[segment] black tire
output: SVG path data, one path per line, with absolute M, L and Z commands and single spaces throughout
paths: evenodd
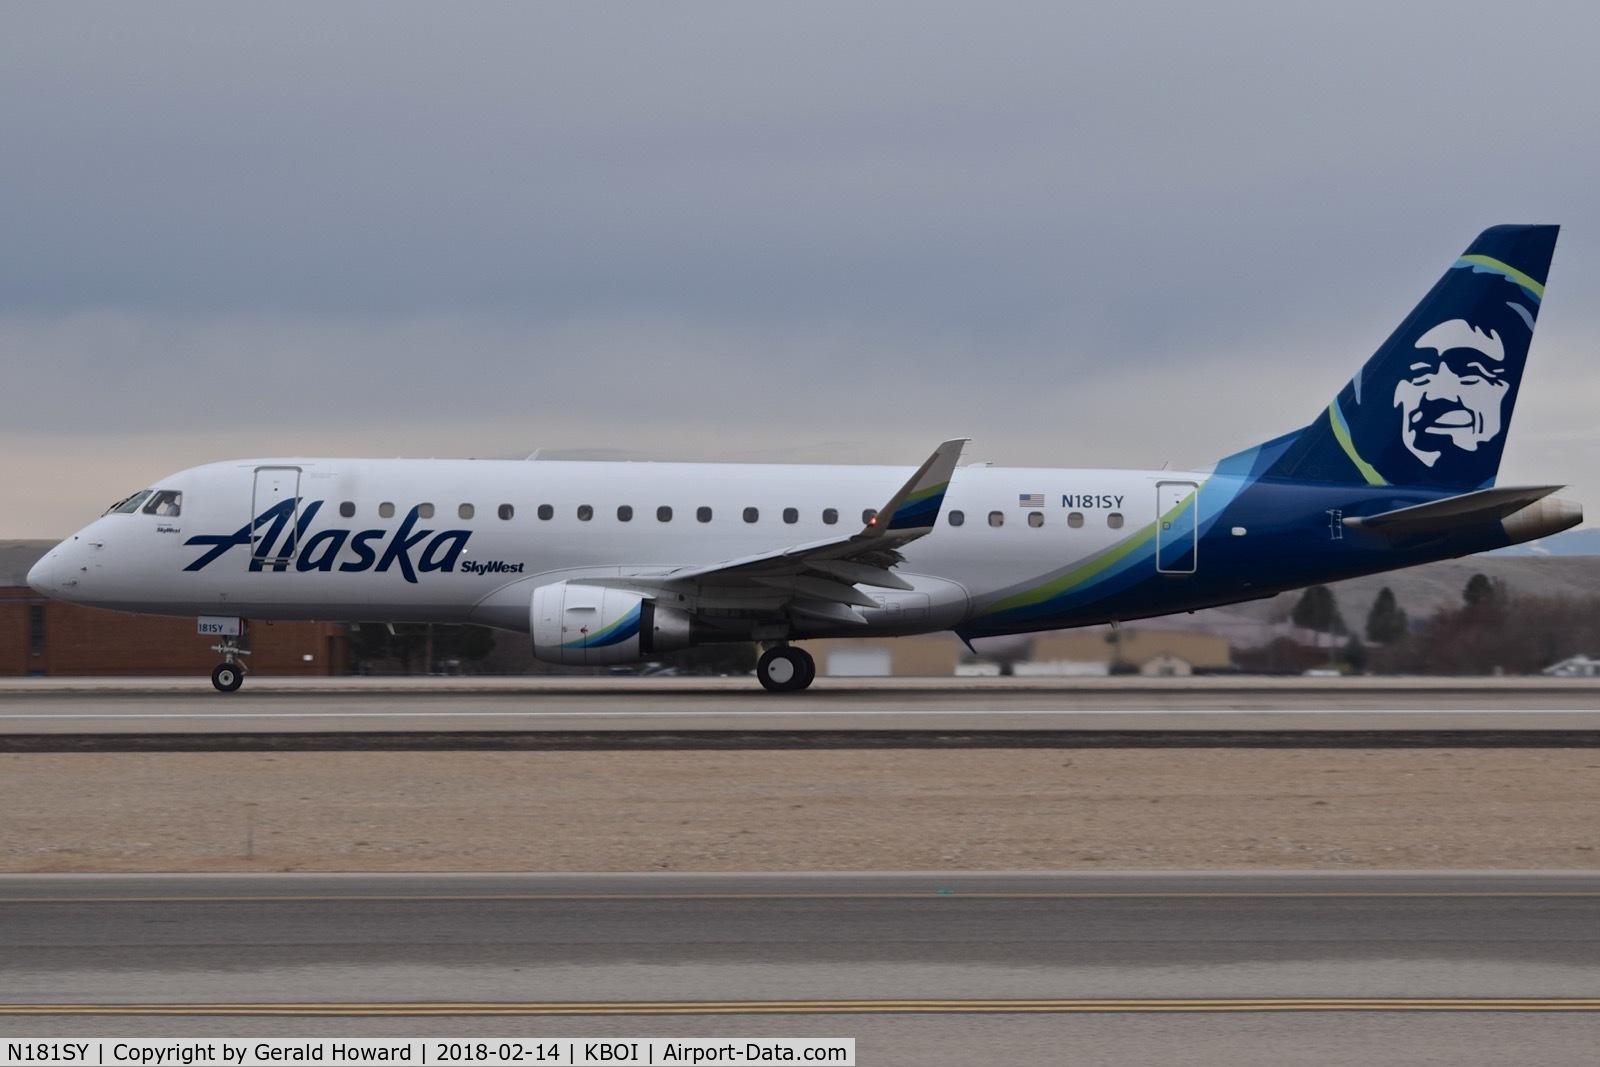
M 809 685 L 814 675 L 814 663 L 808 653 L 789 646 L 779 646 L 766 650 L 759 659 L 756 672 L 761 685 L 770 692 L 778 693 L 799 691 Z
M 803 681 L 795 687 L 795 691 L 802 691 L 808 688 L 816 678 L 816 663 L 810 653 L 800 648 L 791 649 L 801 658 L 804 671 Z
M 243 670 L 239 665 L 232 663 L 222 663 L 214 668 L 211 675 L 212 684 L 219 692 L 230 693 L 237 691 L 241 686 L 244 679 Z

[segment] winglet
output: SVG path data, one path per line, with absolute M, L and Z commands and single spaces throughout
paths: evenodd
M 968 438 L 961 438 L 943 442 L 930 457 L 867 525 L 862 532 L 863 536 L 882 536 L 889 533 L 917 536 L 932 529 L 938 518 L 950 480 Z

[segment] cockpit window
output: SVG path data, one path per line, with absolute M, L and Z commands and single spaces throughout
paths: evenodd
M 181 513 L 182 494 L 178 491 L 156 491 L 142 509 L 144 514 L 162 517 L 178 517 Z
M 152 490 L 144 489 L 112 505 L 104 514 L 130 514 L 136 512 L 147 497 L 151 495 Z

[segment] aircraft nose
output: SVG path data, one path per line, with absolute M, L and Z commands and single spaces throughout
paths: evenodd
M 55 564 L 56 550 L 53 549 L 36 562 L 27 574 L 27 582 L 35 591 L 47 596 L 53 596 L 55 592 Z

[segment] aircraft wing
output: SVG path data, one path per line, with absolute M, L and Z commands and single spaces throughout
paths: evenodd
M 766 592 L 786 600 L 791 612 L 840 621 L 866 623 L 853 607 L 877 607 L 876 602 L 855 587 L 859 585 L 909 591 L 913 587 L 891 570 L 904 559 L 896 550 L 930 532 L 937 522 L 948 486 L 967 439 L 955 439 L 942 443 L 869 523 L 853 534 L 698 567 L 687 568 L 652 576 L 650 584 L 665 588 L 690 584 L 721 589 L 737 588 Z
M 1422 504 L 1393 510 L 1370 516 L 1348 517 L 1343 520 L 1345 525 L 1357 529 L 1369 529 L 1393 536 L 1402 536 L 1446 529 L 1453 527 L 1498 521 L 1559 490 L 1562 486 L 1544 486 L 1489 488 Z

